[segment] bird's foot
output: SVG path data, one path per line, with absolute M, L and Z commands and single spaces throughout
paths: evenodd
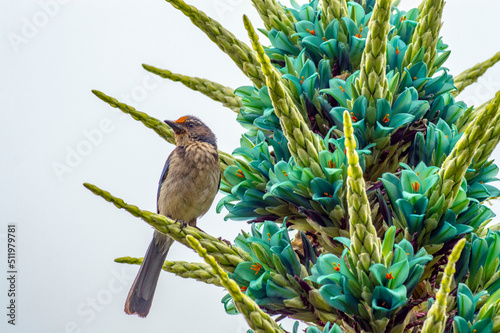
M 175 220 L 176 224 L 178 221 L 180 224 L 180 231 L 182 232 L 187 225 L 188 227 L 188 223 L 183 220 L 177 219 Z
M 227 240 L 222 238 L 223 237 L 218 237 L 218 240 L 225 242 L 227 245 L 231 247 L 232 246 L 231 242 Z

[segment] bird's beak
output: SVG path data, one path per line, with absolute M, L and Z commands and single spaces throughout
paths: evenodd
M 171 127 L 173 131 L 177 134 L 184 132 L 184 131 L 183 127 L 173 121 L 167 120 L 163 121 L 169 126 Z

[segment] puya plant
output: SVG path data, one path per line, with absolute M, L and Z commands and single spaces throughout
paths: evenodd
M 373 332 L 500 332 L 500 225 L 491 222 L 494 214 L 484 203 L 500 194 L 492 184 L 499 169 L 489 158 L 500 138 L 500 93 L 478 108 L 457 100 L 457 95 L 500 59 L 500 53 L 454 77 L 443 67 L 450 53 L 440 35 L 443 0 L 424 0 L 419 7 L 404 12 L 391 0 L 317 0 L 285 7 L 275 0 L 252 0 L 263 22 L 263 44 L 248 17 L 243 19 L 251 44 L 246 44 L 202 12 L 180 0 L 166 0 L 183 13 L 228 55 L 249 79 L 249 85 L 233 89 L 206 79 L 186 76 L 144 64 L 146 70 L 200 92 L 234 111 L 236 120 L 247 130 L 233 154 L 220 153 L 222 179 L 220 189 L 225 196 L 217 205 L 217 211 L 227 210 L 226 219 L 250 221 L 250 230 L 239 235 L 232 245 L 189 226 L 183 228 L 167 217 L 144 211 L 88 183 L 87 188 L 199 253 L 207 263 L 165 262 L 164 271 L 227 288 L 228 294 L 222 301 L 228 314 L 243 313 L 253 332 L 286 332 L 277 322 L 287 316 L 307 323 L 306 333 Z M 173 144 L 173 132 L 166 124 L 98 91 L 93 91 L 99 98 L 135 118 Z M 140 265 L 142 258 L 122 257 L 115 261 Z

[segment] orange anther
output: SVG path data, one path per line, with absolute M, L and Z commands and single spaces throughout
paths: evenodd
M 255 275 L 257 275 L 262 268 L 262 265 L 259 263 L 257 263 L 251 266 L 251 270 L 255 271 L 256 272 Z

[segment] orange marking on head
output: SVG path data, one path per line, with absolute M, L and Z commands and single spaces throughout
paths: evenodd
M 175 121 L 175 123 L 180 124 L 181 124 L 187 121 L 188 119 L 188 117 L 186 116 L 184 116 Z

